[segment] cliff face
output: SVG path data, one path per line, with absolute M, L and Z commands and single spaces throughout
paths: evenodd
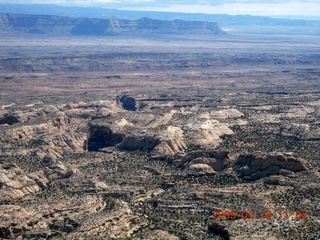
M 113 17 L 108 19 L 94 19 L 74 18 L 54 16 L 36 15 L 4 14 L 0 14 L 0 32 L 7 32 L 35 34 L 44 34 L 57 35 L 61 34 L 66 35 L 77 35 L 104 36 L 118 34 L 225 34 L 218 26 L 217 23 L 211 22 L 172 20 L 174 21 L 155 20 L 148 18 L 143 18 L 136 20 L 126 20 Z
M 6 14 L 0 14 L 0 32 L 13 33 L 17 33 L 40 34 L 69 34 L 72 27 L 77 24 L 82 20 L 78 19 L 74 19 L 66 17 L 53 16 L 35 15 Z

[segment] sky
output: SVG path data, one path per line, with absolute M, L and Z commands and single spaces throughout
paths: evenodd
M 177 12 L 197 13 L 220 14 L 229 14 L 233 15 L 242 14 L 258 15 L 263 16 L 315 16 L 320 17 L 320 0 L 210 0 L 132 0 L 56 0 L 0 0 L 0 3 L 23 3 L 52 4 L 70 6 L 84 6 L 101 7 L 114 8 L 126 10 L 139 10 L 154 11 Z

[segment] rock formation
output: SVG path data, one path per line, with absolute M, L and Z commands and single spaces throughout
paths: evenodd
M 2 161 L 0 163 L 0 195 L 1 200 L 8 199 L 20 198 L 25 195 L 37 192 L 42 188 L 45 187 L 48 182 L 48 180 L 43 173 L 35 173 L 25 174 L 24 171 L 15 164 Z
M 230 153 L 226 151 L 201 150 L 203 151 L 190 151 L 180 158 L 176 158 L 173 162 L 177 167 L 181 167 L 186 168 L 194 164 L 205 164 L 209 166 L 214 170 L 216 171 L 220 171 L 224 169 L 229 166 L 234 160 Z
M 73 174 L 75 170 L 70 167 L 66 166 L 60 162 L 48 162 L 48 167 L 42 171 L 26 173 L 19 167 L 15 164 L 1 159 L 0 166 L 0 191 L 1 195 L 0 200 L 22 198 L 23 196 L 37 192 L 46 187 L 50 181 L 62 178 L 68 178 Z
M 195 21 L 187 21 L 177 20 L 169 21 L 146 18 L 142 18 L 137 20 L 132 20 L 120 19 L 113 17 L 106 19 L 91 18 L 89 19 L 39 15 L 17 14 L 0 14 L 0 20 L 1 26 L 0 31 L 11 32 L 16 32 L 32 34 L 68 35 L 73 35 L 77 36 L 81 35 L 98 36 L 106 36 L 118 34 L 134 35 L 159 34 L 226 34 L 215 22 Z
M 233 165 L 233 169 L 241 178 L 249 180 L 255 180 L 272 175 L 276 175 L 287 174 L 286 171 L 289 171 L 293 173 L 302 171 L 306 171 L 311 170 L 310 164 L 305 160 L 292 153 L 270 153 L 268 154 L 257 153 L 253 154 L 248 154 L 240 155 Z
M 204 148 L 213 148 L 219 145 L 221 141 L 220 137 L 224 135 L 228 135 L 233 134 L 233 131 L 226 126 L 227 125 L 221 124 L 218 120 L 210 119 L 208 120 L 200 118 L 198 119 L 194 119 L 192 118 L 181 128 L 185 131 L 186 145 L 189 146 Z
M 278 134 L 288 137 L 295 137 L 302 140 L 311 141 L 319 141 L 320 139 L 320 127 L 316 125 L 304 124 L 292 123 L 288 123 L 290 124 L 285 124 L 281 125 Z
M 147 151 L 151 152 L 153 158 L 164 157 L 175 153 L 184 151 L 186 148 L 184 141 L 182 129 L 172 126 L 168 126 L 162 130 L 158 129 L 144 129 L 138 127 L 134 128 L 130 125 L 123 126 L 114 124 L 113 126 L 107 123 L 104 123 L 99 120 L 91 123 L 90 131 L 88 141 L 88 147 L 89 151 L 96 151 L 104 147 L 115 146 L 122 150 L 133 151 Z
M 161 159 L 174 154 L 184 152 L 187 148 L 186 143 L 185 145 L 185 140 L 183 132 L 180 127 L 168 126 L 163 132 L 160 139 L 158 144 L 153 150 L 151 157 L 155 159 L 157 158 Z
M 71 30 L 71 34 L 76 35 L 95 35 L 122 34 L 189 34 L 224 34 L 224 32 L 219 28 L 217 24 L 212 22 L 190 21 L 174 20 L 172 21 L 158 20 L 147 18 L 142 18 L 134 21 L 130 20 L 119 19 L 114 17 L 107 19 L 103 20 L 91 19 L 86 19 L 80 23 L 74 26 Z
M 192 174 L 212 174 L 216 172 L 207 164 L 196 163 L 198 164 L 193 164 L 188 167 L 189 173 Z

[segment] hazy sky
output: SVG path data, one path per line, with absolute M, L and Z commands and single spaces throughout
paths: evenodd
M 320 16 L 320 0 L 242 0 L 166 0 L 87 0 L 22 0 L 0 0 L 0 3 L 39 3 L 43 4 L 47 3 L 60 5 L 87 6 L 95 6 L 112 8 L 136 10 L 144 10 L 165 11 L 197 13 L 209 13 L 244 14 L 259 15 L 276 16 L 283 15 L 306 16 Z

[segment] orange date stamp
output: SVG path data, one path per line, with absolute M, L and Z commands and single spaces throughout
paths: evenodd
M 267 209 L 267 210 L 256 211 L 250 210 L 244 210 L 239 213 L 238 213 L 234 210 L 213 210 L 213 214 L 212 219 L 219 220 L 228 220 L 241 219 L 241 218 L 246 220 L 251 219 L 265 219 L 269 220 L 273 219 L 277 219 L 277 220 L 293 218 L 297 220 L 306 220 L 307 218 L 307 211 L 305 210 L 297 210 L 293 212 L 289 212 L 288 210 L 284 210 L 272 211 Z

